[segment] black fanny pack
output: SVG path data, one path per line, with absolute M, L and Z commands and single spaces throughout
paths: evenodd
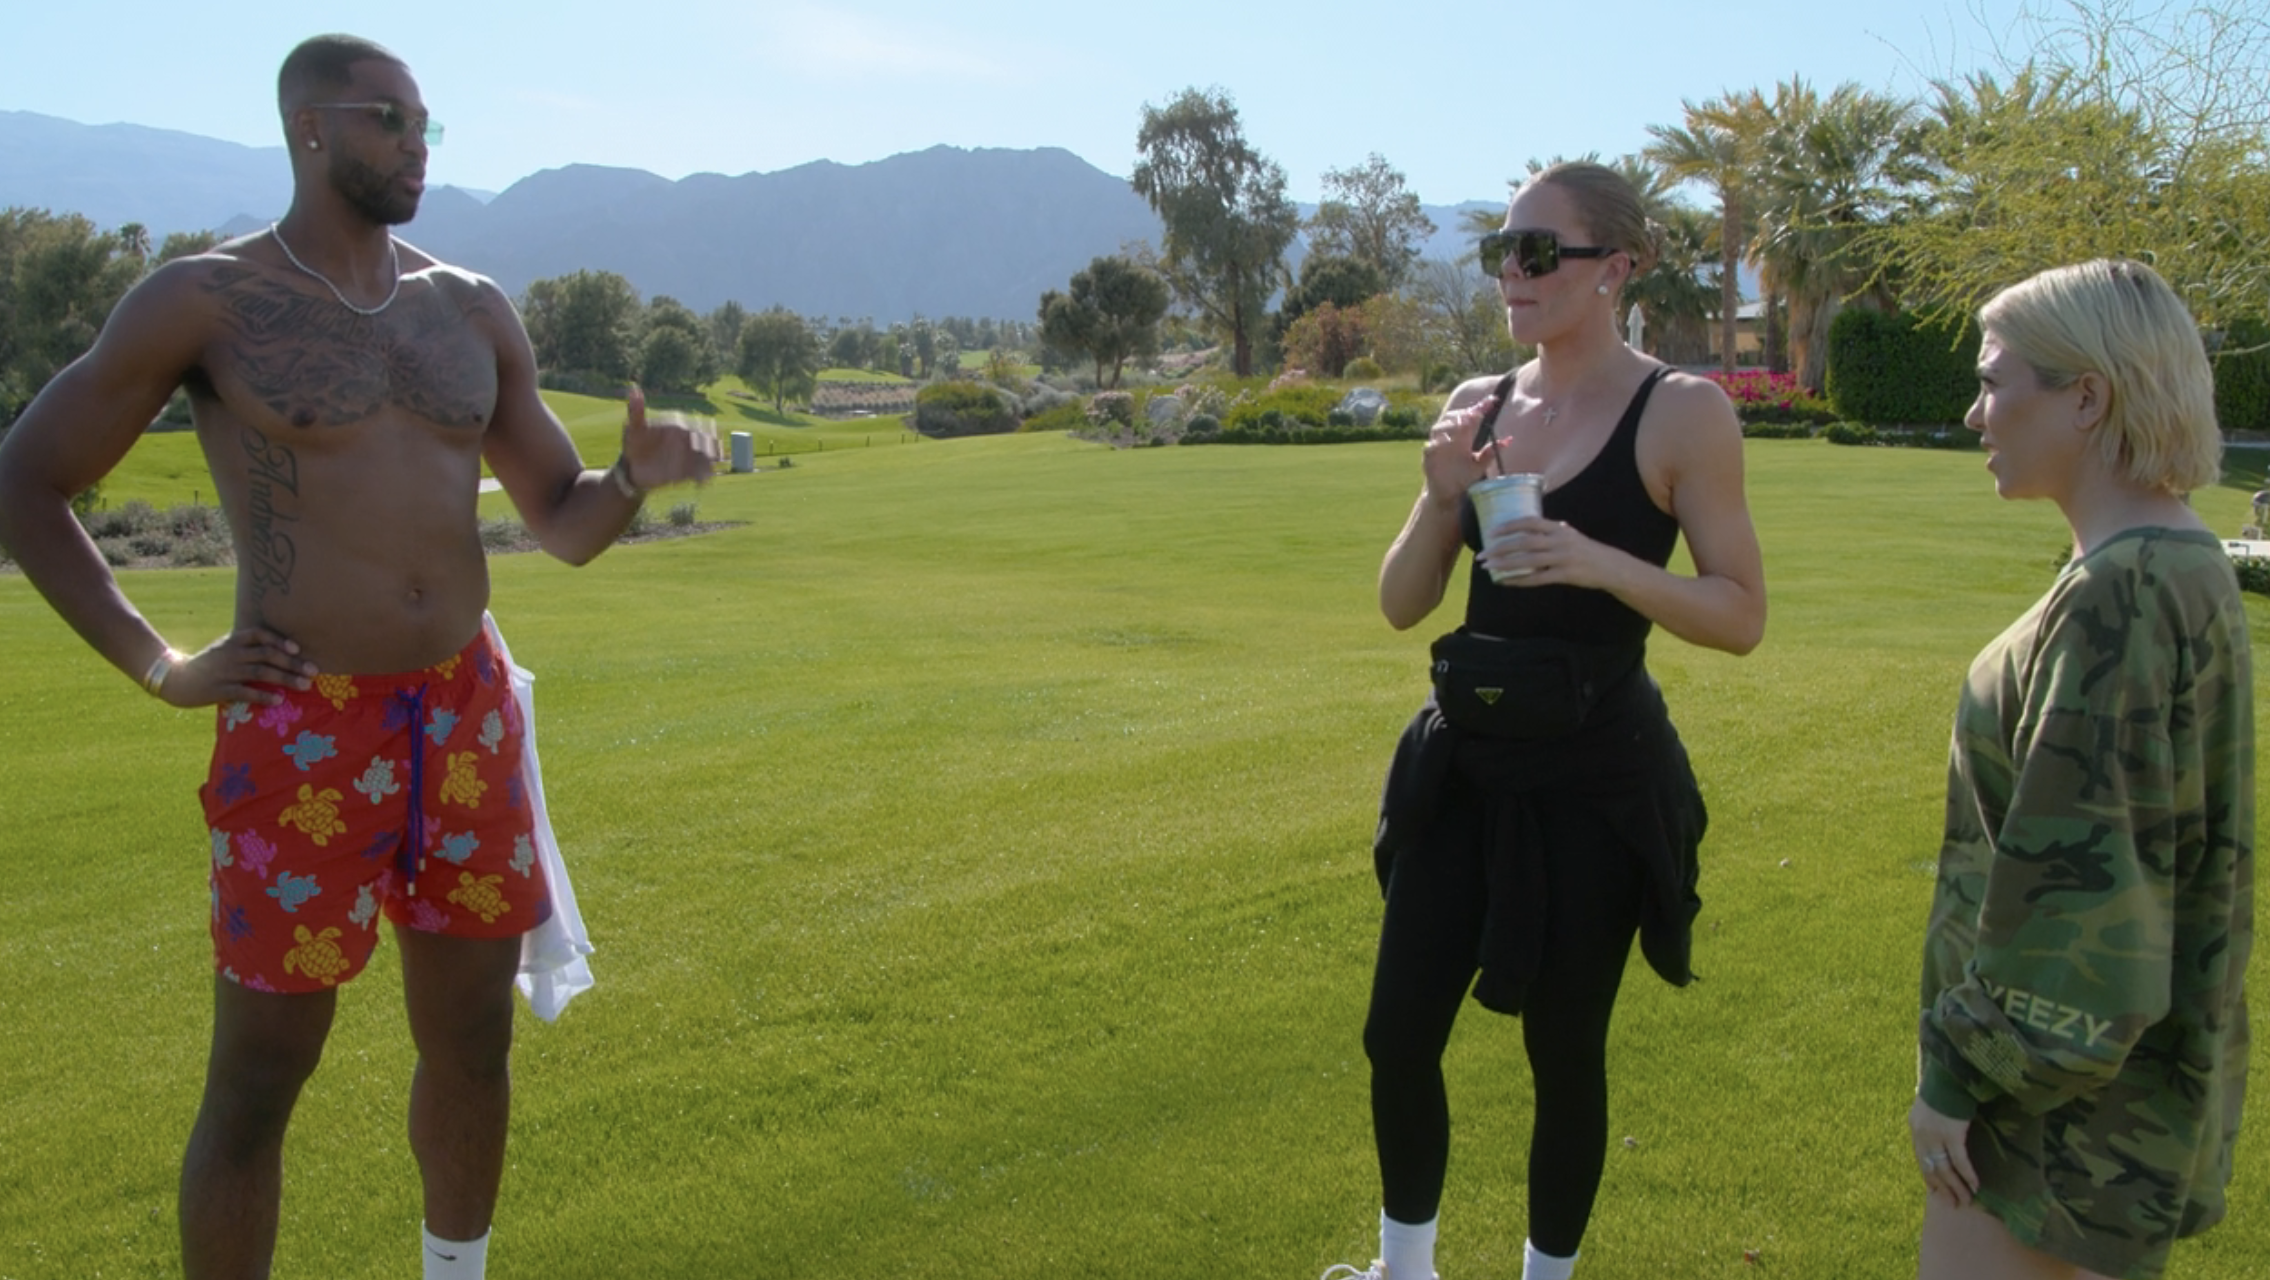
M 1431 673 L 1436 702 L 1447 723 L 1465 732 L 1506 739 L 1539 739 L 1566 735 L 1582 727 L 1601 696 L 1637 664 L 1637 652 L 1605 650 L 1556 640 L 1484 638 L 1461 630 L 1441 636 L 1431 647 Z

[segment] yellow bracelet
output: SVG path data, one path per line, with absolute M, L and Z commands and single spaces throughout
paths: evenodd
M 155 659 L 141 680 L 142 687 L 153 696 L 162 696 L 162 689 L 173 668 L 186 659 L 186 655 L 169 646 Z

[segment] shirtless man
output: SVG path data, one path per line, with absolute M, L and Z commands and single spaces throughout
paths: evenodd
M 368 960 L 380 907 L 395 925 L 418 1064 L 411 1088 L 410 1135 L 423 1180 L 427 1277 L 480 1277 L 505 1152 L 513 982 L 522 935 L 550 912 L 542 872 L 527 857 L 527 807 L 517 784 L 520 721 L 482 622 L 490 591 L 475 504 L 484 459 L 547 552 L 578 565 L 600 554 L 630 521 L 646 489 L 710 475 L 716 438 L 678 421 L 648 422 L 635 392 L 614 468 L 586 471 L 564 429 L 539 398 L 531 345 L 511 303 L 491 280 L 436 261 L 390 235 L 418 207 L 433 127 L 414 79 L 395 55 L 362 39 L 329 35 L 304 42 L 283 64 L 278 97 L 295 179 L 294 203 L 278 226 L 161 267 L 117 304 L 94 347 L 41 391 L 0 447 L 0 541 L 56 610 L 101 655 L 170 705 L 220 705 L 213 769 L 201 795 L 213 834 L 215 1021 L 205 1091 L 183 1166 L 179 1212 L 188 1280 L 267 1276 L 277 1229 L 284 1128 L 332 1025 L 336 987 Z M 232 633 L 192 654 L 176 652 L 130 603 L 67 503 L 119 463 L 177 385 L 190 391 L 198 436 L 229 522 L 239 565 Z

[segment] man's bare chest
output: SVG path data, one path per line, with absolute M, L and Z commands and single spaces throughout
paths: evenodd
M 222 273 L 213 286 L 220 321 L 205 353 L 202 372 L 212 392 L 248 419 L 266 418 L 275 426 L 301 429 L 350 426 L 403 413 L 443 428 L 484 429 L 494 410 L 499 385 L 493 343 L 440 286 L 407 282 L 397 302 L 375 316 L 355 314 L 329 296 L 304 293 L 265 273 L 247 270 Z

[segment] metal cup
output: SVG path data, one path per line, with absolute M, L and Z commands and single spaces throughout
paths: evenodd
M 1512 520 L 1542 515 L 1543 475 L 1535 473 L 1517 473 L 1482 479 L 1470 486 L 1468 493 L 1475 506 L 1484 542 L 1484 551 L 1494 550 L 1500 541 L 1492 536 L 1496 527 Z M 1498 582 L 1532 573 L 1529 569 L 1516 569 L 1502 575 L 1492 572 L 1492 580 Z

